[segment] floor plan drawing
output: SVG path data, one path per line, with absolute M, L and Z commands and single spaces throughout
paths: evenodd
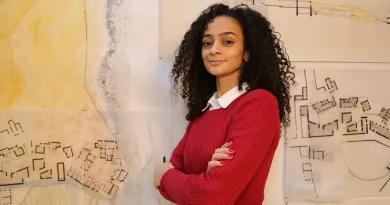
M 292 122 L 287 132 L 286 139 L 286 187 L 288 199 L 292 201 L 337 201 L 351 197 L 384 196 L 390 195 L 390 170 L 389 166 L 390 154 L 390 129 L 387 124 L 388 112 L 390 105 L 390 97 L 385 94 L 389 82 L 386 77 L 390 75 L 390 71 L 382 70 L 330 70 L 298 69 L 296 73 L 296 84 L 292 89 Z
M 128 28 L 129 24 L 124 22 L 129 18 L 128 6 L 111 0 L 107 1 L 74 0 L 64 1 L 34 0 L 0 1 L 0 17 L 8 21 L 0 26 L 0 69 L 4 75 L 0 75 L 1 88 L 0 97 L 0 205 L 41 204 L 98 204 L 115 199 L 128 179 L 129 168 L 125 161 L 117 128 L 113 126 L 114 117 L 108 111 L 119 108 L 126 94 L 128 86 L 122 79 L 127 78 L 128 66 L 124 61 L 128 58 L 121 51 L 125 34 L 117 30 L 119 20 L 122 28 Z M 92 202 L 82 201 L 82 198 L 91 199 Z

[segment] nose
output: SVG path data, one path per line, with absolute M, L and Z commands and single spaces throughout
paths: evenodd
M 220 50 L 219 45 L 220 47 L 219 43 L 215 42 L 214 42 L 210 50 L 210 54 L 214 54 L 213 55 L 221 53 L 220 52 Z

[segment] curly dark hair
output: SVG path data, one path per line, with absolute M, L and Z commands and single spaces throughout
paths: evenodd
M 226 5 L 222 4 L 213 4 L 201 13 L 199 17 L 192 23 L 190 29 L 186 32 L 176 55 L 171 77 L 173 77 L 175 90 L 181 78 L 181 94 L 182 98 L 187 100 L 187 104 L 188 112 L 186 116 L 187 120 L 192 121 L 202 113 L 202 109 L 206 106 L 209 99 L 216 90 L 216 77 L 210 74 L 206 69 L 203 62 L 201 54 L 203 34 L 210 22 L 218 16 L 229 16 L 237 20 L 240 24 L 243 32 L 244 40 L 244 50 L 249 53 L 249 57 L 248 62 L 244 63 L 239 80 L 239 89 L 242 90 L 242 85 L 245 81 L 248 85 L 247 92 L 259 88 L 270 91 L 277 99 L 279 108 L 279 114 L 282 125 L 289 126 L 289 114 L 291 111 L 290 105 L 289 80 L 293 81 L 294 75 L 290 70 L 292 67 L 282 43 L 268 20 L 263 15 L 243 4 L 230 8 Z

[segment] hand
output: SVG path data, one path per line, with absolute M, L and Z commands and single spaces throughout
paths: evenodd
M 228 148 L 232 143 L 233 142 L 227 142 L 220 148 L 216 149 L 214 154 L 212 156 L 211 162 L 210 160 L 208 164 L 207 171 L 208 171 L 212 168 L 220 166 L 223 166 L 223 161 L 219 161 L 219 160 L 228 159 L 232 159 L 234 151 Z
M 153 179 L 155 188 L 158 188 L 160 185 L 160 183 L 162 176 L 170 169 L 175 167 L 169 162 L 167 162 L 162 164 L 161 164 L 158 166 L 156 168 L 153 175 Z

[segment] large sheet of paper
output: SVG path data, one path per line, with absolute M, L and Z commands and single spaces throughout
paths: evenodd
M 351 62 L 390 62 L 390 38 L 387 37 L 390 35 L 390 1 L 386 0 L 318 0 L 314 1 L 298 0 L 262 0 L 256 2 L 265 6 L 268 8 L 268 16 L 276 31 L 280 33 L 289 55 L 292 60 L 297 61 L 318 61 Z
M 5 19 L 0 25 L 0 192 L 0 204 L 24 205 L 51 204 L 103 204 L 114 200 L 123 188 L 123 184 L 128 181 L 129 168 L 125 161 L 120 138 L 118 134 L 119 127 L 115 127 L 115 115 L 108 111 L 119 109 L 126 96 L 126 76 L 127 70 L 126 57 L 123 53 L 125 22 L 129 14 L 125 12 L 126 4 L 120 4 L 116 1 L 74 0 L 59 1 L 45 0 L 0 1 L 0 19 Z
M 318 69 L 317 64 L 297 66 L 296 75 L 296 83 L 292 88 L 292 106 L 291 125 L 287 131 L 285 156 L 286 160 L 285 172 L 286 176 L 285 186 L 287 201 L 291 202 L 304 201 L 341 201 L 345 199 L 357 197 L 390 196 L 390 144 L 390 132 L 389 128 L 390 112 L 390 97 L 387 90 L 390 86 L 390 70 L 385 69 L 353 69 L 351 65 L 341 64 L 337 66 L 329 66 L 337 69 Z M 365 67 L 370 65 L 368 64 L 359 67 Z M 384 68 L 389 65 L 383 65 Z
M 171 0 L 169 1 L 160 1 L 160 57 L 165 60 L 172 60 L 179 45 L 190 25 L 200 13 L 204 9 L 213 3 L 219 2 L 228 4 L 232 6 L 244 3 L 257 10 L 269 19 L 276 31 L 280 34 L 291 60 L 298 61 L 357 62 L 390 62 L 390 16 L 390 0 L 318 0 L 314 1 L 300 0 L 220 0 L 185 1 Z

